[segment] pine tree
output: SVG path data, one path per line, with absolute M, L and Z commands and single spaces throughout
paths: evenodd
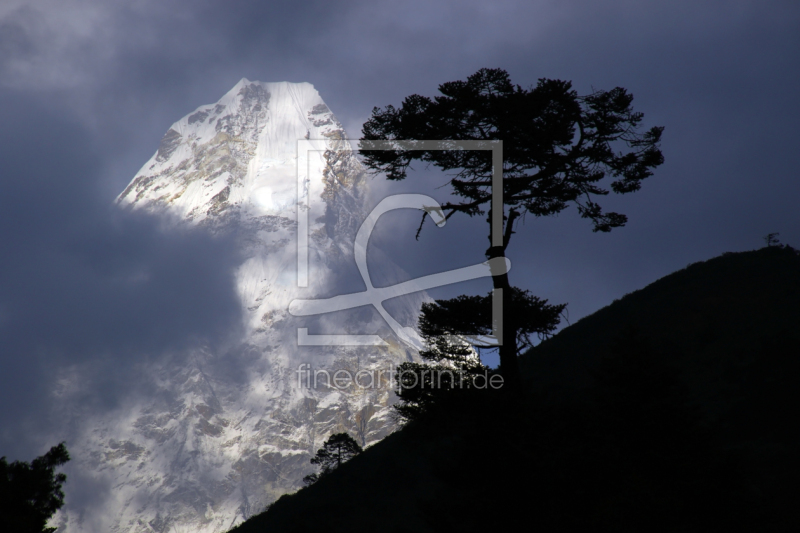
M 623 87 L 579 96 L 567 81 L 540 79 L 535 87 L 525 89 L 511 83 L 508 73 L 501 69 L 481 69 L 466 80 L 446 83 L 439 86 L 440 95 L 433 99 L 415 94 L 406 98 L 401 107 L 374 108 L 371 118 L 364 124 L 360 149 L 366 165 L 376 173 L 383 172 L 389 180 L 403 180 L 412 160 L 426 162 L 454 175 L 448 183 L 457 199 L 442 205 L 447 218 L 458 212 L 471 216 L 484 214 L 483 207 L 491 204 L 493 167 L 492 154 L 485 150 L 438 150 L 414 149 L 376 150 L 372 141 L 402 141 L 413 144 L 418 140 L 445 140 L 502 141 L 503 167 L 503 194 L 505 227 L 496 241 L 491 238 L 491 210 L 488 214 L 490 242 L 503 242 L 502 246 L 490 246 L 486 253 L 487 258 L 505 258 L 516 220 L 527 213 L 536 217 L 557 215 L 571 204 L 576 206 L 580 215 L 592 221 L 594 231 L 607 232 L 626 223 L 627 217 L 620 213 L 604 212 L 596 198 L 612 192 L 622 194 L 636 191 L 655 168 L 664 162 L 658 146 L 663 128 L 654 127 L 642 133 L 637 130 L 644 115 L 631 109 L 632 97 Z M 515 341 L 524 323 L 507 308 L 511 299 L 503 298 L 503 335 L 500 351 L 500 368 L 507 386 L 513 389 L 519 386 L 520 379 L 517 358 L 519 347 Z M 512 290 L 507 272 L 493 276 L 494 289 Z
M 35 458 L 31 463 L 16 461 L 8 464 L 5 457 L 0 457 L 0 530 L 9 533 L 53 533 L 56 528 L 49 528 L 45 525 L 55 512 L 64 505 L 64 494 L 61 488 L 66 479 L 66 474 L 54 472 L 56 468 L 66 463 L 70 458 L 63 441 L 42 456 Z
M 346 462 L 363 451 L 360 445 L 347 433 L 338 433 L 330 436 L 325 442 L 323 446 L 310 461 L 313 464 L 318 465 L 320 469 L 319 473 L 314 473 L 304 477 L 303 481 L 307 485 L 312 484 L 322 477 L 327 475 Z
M 406 362 L 398 366 L 397 379 L 397 393 L 402 401 L 394 408 L 403 420 L 417 419 L 436 405 L 459 391 L 478 389 L 490 390 L 503 385 L 502 375 L 495 381 L 493 372 L 482 364 L 473 346 L 480 345 L 481 338 L 493 332 L 492 298 L 490 294 L 485 296 L 459 296 L 455 298 L 422 304 L 419 327 L 427 348 L 419 353 L 428 364 Z M 533 345 L 531 338 L 534 334 L 542 339 L 552 334 L 559 322 L 566 304 L 551 305 L 525 291 L 514 288 L 506 296 L 509 301 L 506 307 L 519 320 L 515 341 L 519 349 Z

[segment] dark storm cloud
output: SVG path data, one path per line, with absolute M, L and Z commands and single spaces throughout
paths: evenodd
M 200 105 L 215 102 L 240 79 L 311 82 L 354 137 L 374 106 L 397 105 L 410 93 L 435 95 L 438 84 L 466 77 L 481 67 L 505 67 L 515 82 L 528 87 L 541 77 L 569 79 L 580 93 L 623 85 L 635 95 L 634 108 L 645 113 L 645 124 L 666 126 L 662 148 L 667 161 L 637 194 L 605 201 L 629 216 L 630 224 L 607 235 L 594 234 L 571 210 L 551 219 L 527 219 L 511 243 L 512 281 L 556 302 L 569 302 L 573 320 L 676 269 L 720 253 L 761 247 L 764 234 L 779 231 L 784 242 L 800 246 L 797 132 L 800 34 L 800 7 L 791 2 L 464 2 L 393 1 L 303 2 L 140 1 L 124 5 L 89 1 L 67 3 L 44 0 L 0 14 L 0 86 L 16 88 L 0 94 L 2 281 L 0 288 L 0 333 L 12 341 L 2 346 L 3 403 L 19 407 L 3 410 L 3 427 L 40 412 L 50 370 L 65 361 L 91 361 L 98 378 L 114 374 L 114 362 L 138 351 L 159 351 L 206 331 L 221 333 L 235 321 L 229 270 L 234 261 L 223 244 L 197 234 L 164 233 L 155 222 L 118 213 L 110 203 L 153 152 L 168 126 Z M 479 262 L 486 240 L 479 220 L 452 219 L 445 230 L 429 226 L 418 242 L 412 238 L 419 216 L 393 217 L 375 237 L 412 277 Z M 377 179 L 372 186 L 382 194 L 415 189 L 415 185 L 384 184 Z M 451 297 L 463 289 L 456 287 L 437 294 Z
M 51 401 L 55 378 L 74 365 L 82 369 L 84 382 L 93 384 L 85 399 L 101 409 L 111 408 L 135 382 L 142 364 L 199 339 L 220 343 L 241 318 L 233 281 L 236 253 L 230 245 L 196 231 L 165 229 L 154 219 L 123 212 L 96 192 L 101 160 L 86 129 L 25 95 L 4 91 L 0 111 L 0 159 L 2 163 L 2 192 L 0 200 L 0 343 L 3 385 L 0 389 L 0 425 L 3 444 L 29 445 L 25 437 L 44 432 L 46 407 Z
M 33 47 L 33 43 L 22 25 L 11 17 L 0 24 L 0 72 L 12 58 L 21 58 L 31 54 Z
M 784 241 L 797 245 L 800 240 L 796 200 L 800 195 L 794 117 L 800 116 L 800 106 L 795 96 L 800 77 L 797 67 L 800 38 L 791 28 L 798 23 L 798 7 L 785 3 L 760 4 L 741 2 L 695 5 L 686 3 L 652 4 L 619 2 L 611 3 L 561 3 L 548 12 L 550 23 L 542 25 L 532 9 L 491 28 L 491 17 L 474 26 L 494 36 L 496 47 L 479 54 L 486 65 L 507 68 L 515 82 L 527 86 L 541 76 L 573 80 L 576 89 L 584 94 L 595 88 L 627 87 L 635 96 L 634 108 L 645 113 L 645 125 L 666 125 L 662 147 L 667 163 L 633 195 L 603 201 L 629 215 L 629 225 L 608 235 L 592 234 L 587 224 L 568 209 L 559 217 L 543 220 L 528 218 L 515 237 L 509 250 L 517 268 L 511 279 L 555 301 L 569 301 L 573 317 L 579 317 L 690 262 L 706 259 L 725 251 L 751 249 L 763 246 L 762 235 L 779 230 Z M 393 80 L 412 78 L 403 87 L 427 85 L 423 94 L 434 95 L 438 82 L 464 78 L 465 73 L 450 77 L 450 69 L 468 67 L 472 58 L 456 59 L 452 53 L 438 76 L 396 75 Z M 434 64 L 433 54 L 414 58 L 424 64 Z M 398 105 L 401 99 L 385 97 L 380 103 Z M 466 48 L 472 39 L 465 33 L 460 34 Z M 526 23 L 532 25 L 529 32 L 519 31 Z M 460 23 L 447 24 L 446 34 Z M 436 246 L 429 247 L 428 258 L 435 254 Z M 497 37 L 506 32 L 516 37 Z M 518 270 L 523 264 L 529 273 Z

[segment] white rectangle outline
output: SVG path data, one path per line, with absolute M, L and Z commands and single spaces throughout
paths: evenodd
M 491 150 L 492 154 L 491 243 L 492 247 L 503 246 L 503 226 L 504 214 L 503 193 L 502 140 L 405 140 L 369 141 L 361 140 L 362 149 L 380 151 L 409 150 L 443 151 L 450 150 Z M 297 151 L 297 223 L 298 246 L 297 251 L 297 279 L 298 287 L 308 287 L 308 267 L 309 255 L 308 251 L 309 233 L 308 214 L 310 209 L 309 200 L 310 187 L 306 187 L 306 181 L 310 181 L 310 151 L 347 151 L 346 149 L 332 150 L 328 148 L 319 148 L 319 142 L 325 143 L 328 139 L 299 139 Z M 492 313 L 493 335 L 498 341 L 498 346 L 502 344 L 502 320 L 503 298 L 502 289 L 492 289 Z M 303 328 L 302 337 L 305 341 L 316 344 L 311 340 L 318 335 L 308 335 L 307 329 Z M 347 335 L 319 335 L 319 337 L 346 339 Z M 366 336 L 353 335 L 353 340 L 362 339 L 358 344 L 364 342 Z M 300 170 L 304 162 L 306 167 L 305 180 Z M 351 145 L 350 152 L 359 153 Z M 301 335 L 298 329 L 299 341 Z

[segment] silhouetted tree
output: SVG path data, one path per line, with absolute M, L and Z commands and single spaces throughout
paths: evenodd
M 773 232 L 775 233 L 770 233 L 765 236 L 764 239 L 765 242 L 768 247 L 778 246 L 780 243 L 779 239 L 777 238 L 779 234 L 778 232 Z
M 64 442 L 52 447 L 45 455 L 35 458 L 31 463 L 16 461 L 8 464 L 5 457 L 0 457 L 0 529 L 5 533 L 52 533 L 57 528 L 47 528 L 46 523 L 50 518 L 64 503 L 64 494 L 60 487 L 66 480 L 66 475 L 62 473 L 55 474 L 55 469 L 64 464 L 70 459 Z
M 487 258 L 505 257 L 516 219 L 527 212 L 537 217 L 555 215 L 575 203 L 581 216 L 593 221 L 594 231 L 606 232 L 625 224 L 628 219 L 623 214 L 603 211 L 596 198 L 612 192 L 623 194 L 639 190 L 642 180 L 652 175 L 652 169 L 664 162 L 658 146 L 663 128 L 655 126 L 643 133 L 637 131 L 644 115 L 631 109 L 632 96 L 620 87 L 579 96 L 567 81 L 540 79 L 535 87 L 525 89 L 511 83 L 508 73 L 501 69 L 482 69 L 466 79 L 439 85 L 440 96 L 430 98 L 418 95 L 407 96 L 401 107 L 374 108 L 372 116 L 364 125 L 360 148 L 367 166 L 375 172 L 384 172 L 389 180 L 403 180 L 412 159 L 427 162 L 445 171 L 456 171 L 450 182 L 453 193 L 462 200 L 442 204 L 448 218 L 458 212 L 471 216 L 484 214 L 482 207 L 491 202 L 493 168 L 491 152 L 483 150 L 426 150 L 420 149 L 372 150 L 372 141 L 449 140 L 503 141 L 503 202 L 508 208 L 501 246 L 490 246 L 486 253 Z M 522 323 L 504 307 L 503 339 L 500 349 L 500 369 L 508 386 L 515 388 L 519 382 L 517 333 Z M 494 289 L 511 290 L 507 273 L 493 276 Z M 608 185 L 601 185 L 608 175 L 612 179 Z
M 451 299 L 422 304 L 419 327 L 427 348 L 419 353 L 430 364 L 404 363 L 398 366 L 397 379 L 397 393 L 402 401 L 394 408 L 402 418 L 408 420 L 416 419 L 453 391 L 480 388 L 488 390 L 496 388 L 488 383 L 494 373 L 482 364 L 472 345 L 480 345 L 481 338 L 493 332 L 492 298 L 490 294 L 485 296 L 461 296 Z M 541 339 L 551 334 L 559 324 L 559 316 L 567 304 L 551 305 L 525 291 L 513 288 L 505 296 L 509 301 L 506 308 L 517 317 L 519 326 L 516 331 L 516 342 L 519 349 L 532 346 L 531 336 L 535 334 Z M 502 386 L 502 376 L 498 383 Z
M 434 303 L 423 303 L 419 323 L 420 330 L 424 338 L 429 341 L 448 335 L 456 335 L 466 339 L 473 339 L 473 344 L 480 344 L 480 338 L 493 332 L 492 297 L 491 293 L 485 296 L 460 296 L 447 300 L 438 300 Z M 547 301 L 531 295 L 529 291 L 512 287 L 505 295 L 507 302 L 506 309 L 513 315 L 519 318 L 513 341 L 519 350 L 533 345 L 531 339 L 534 334 L 541 340 L 552 334 L 560 321 L 560 316 L 567 304 L 548 305 Z M 440 350 L 434 343 L 432 348 L 422 353 L 423 357 L 436 361 L 446 360 L 459 361 L 458 357 L 450 356 L 447 350 Z
M 328 474 L 349 460 L 363 451 L 359 444 L 347 433 L 338 433 L 330 436 L 325 442 L 323 446 L 310 461 L 311 463 L 319 466 L 320 472 L 305 476 L 303 480 L 306 485 L 314 484 L 319 478 Z

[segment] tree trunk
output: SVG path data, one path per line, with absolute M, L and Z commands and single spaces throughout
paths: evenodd
M 521 377 L 517 358 L 518 354 L 516 339 L 518 330 L 517 319 L 512 310 L 512 293 L 507 272 L 493 277 L 493 288 L 503 290 L 502 343 L 499 349 L 500 361 L 500 371 L 504 382 L 503 389 L 509 391 L 518 391 L 521 386 Z M 505 259 L 505 247 L 492 247 L 486 252 L 489 259 L 499 257 Z

